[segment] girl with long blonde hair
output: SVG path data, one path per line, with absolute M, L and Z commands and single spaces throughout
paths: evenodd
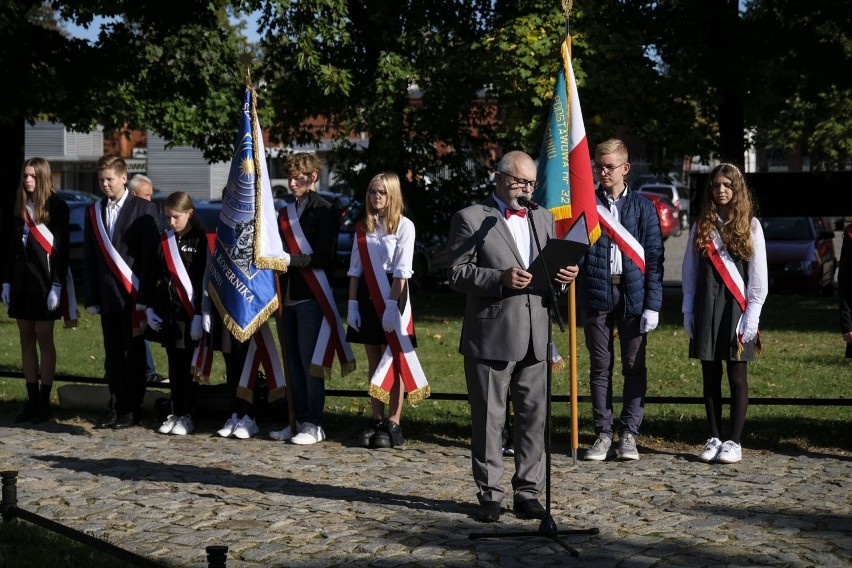
M 371 378 L 375 374 L 387 344 L 385 332 L 390 332 L 399 325 L 400 315 L 409 299 L 408 281 L 412 274 L 415 234 L 413 222 L 403 215 L 404 207 L 399 177 L 393 172 L 384 172 L 373 177 L 368 185 L 364 220 L 356 227 L 356 239 L 353 245 L 348 274 L 350 278 L 347 321 L 348 327 L 346 338 L 349 343 L 364 343 Z M 404 390 L 401 378 L 397 373 L 390 394 L 387 416 L 385 413 L 385 403 L 371 395 L 372 417 L 368 426 L 360 435 L 360 444 L 365 447 L 398 447 L 405 443 L 400 425 Z M 364 271 L 373 269 L 362 265 L 358 244 L 360 236 L 384 268 L 384 273 L 375 278 L 386 278 L 390 286 L 389 296 L 384 299 L 385 309 L 381 314 L 366 282 Z M 414 347 L 417 345 L 413 331 L 409 336 Z

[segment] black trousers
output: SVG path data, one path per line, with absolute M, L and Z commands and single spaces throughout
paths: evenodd
M 112 402 L 112 407 L 119 416 L 132 412 L 140 412 L 146 389 L 146 364 L 145 345 L 143 336 L 133 337 L 130 310 L 125 313 L 101 315 L 101 322 L 105 355 L 105 365 Z

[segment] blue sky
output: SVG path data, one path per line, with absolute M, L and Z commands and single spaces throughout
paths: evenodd
M 84 28 L 68 22 L 67 21 L 65 27 L 71 35 L 82 39 L 86 39 L 92 42 L 96 41 L 99 32 L 102 24 L 112 20 L 96 17 L 88 28 Z M 256 43 L 259 39 L 256 32 L 256 22 L 259 15 L 258 11 L 251 13 L 242 15 L 240 19 L 248 23 L 244 32 L 251 43 Z M 233 18 L 232 21 L 239 21 Z

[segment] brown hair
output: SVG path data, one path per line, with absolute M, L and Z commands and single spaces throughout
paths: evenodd
M 50 165 L 44 158 L 34 157 L 24 161 L 21 169 L 20 182 L 16 198 L 15 213 L 20 219 L 25 219 L 26 206 L 28 195 L 24 185 L 24 172 L 27 167 L 32 167 L 35 172 L 35 189 L 32 195 L 33 209 L 33 223 L 49 223 L 49 214 L 46 208 L 47 201 L 55 192 Z
M 696 224 L 695 246 L 700 253 L 706 255 L 706 245 L 711 239 L 710 235 L 717 227 L 718 207 L 712 196 L 712 185 L 716 176 L 721 175 L 731 180 L 732 197 L 728 209 L 727 215 L 718 232 L 727 250 L 741 259 L 748 259 L 754 254 L 750 228 L 753 215 L 753 204 L 750 191 L 740 170 L 735 165 L 728 163 L 721 163 L 710 172 L 705 187 L 701 211 Z
M 100 172 L 109 169 L 113 169 L 118 176 L 128 174 L 128 169 L 125 161 L 121 157 L 113 155 L 103 155 L 97 162 L 97 171 Z
M 387 191 L 387 205 L 385 211 L 384 223 L 386 231 L 390 234 L 395 234 L 398 227 L 405 208 L 402 197 L 400 181 L 398 175 L 393 172 L 382 172 L 373 177 L 368 184 L 365 199 L 365 226 L 366 232 L 372 232 L 376 230 L 377 222 L 377 212 L 373 207 L 369 195 L 370 188 L 375 184 L 379 184 L 383 189 Z
M 173 211 L 184 213 L 195 209 L 194 204 L 190 196 L 186 192 L 178 191 L 179 192 L 174 192 L 168 195 L 164 203 L 164 209 L 167 208 Z
M 284 169 L 288 176 L 302 174 L 309 175 L 313 173 L 317 173 L 317 180 L 318 182 L 321 169 L 321 162 L 318 156 L 315 152 L 300 152 L 291 154 L 287 157 Z

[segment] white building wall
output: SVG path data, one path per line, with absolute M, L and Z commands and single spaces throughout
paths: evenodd
M 152 180 L 156 189 L 166 194 L 178 191 L 184 191 L 194 198 L 207 199 L 219 199 L 228 176 L 229 163 L 208 164 L 201 151 L 191 147 L 178 147 L 166 148 L 167 140 L 148 130 L 147 137 L 147 174 Z

